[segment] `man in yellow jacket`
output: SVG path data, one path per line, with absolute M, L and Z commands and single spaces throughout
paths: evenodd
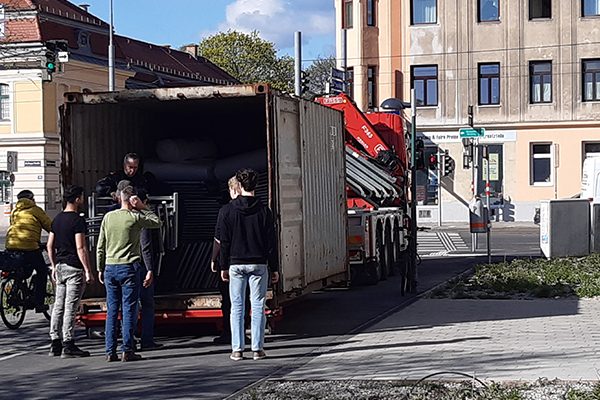
M 6 240 L 6 249 L 12 251 L 17 251 L 22 252 L 24 264 L 32 270 L 36 269 L 36 279 L 34 287 L 34 299 L 36 312 L 41 312 L 45 310 L 45 298 L 47 278 L 47 267 L 40 246 L 41 233 L 42 229 L 48 232 L 51 230 L 52 219 L 35 203 L 33 193 L 29 190 L 23 190 L 16 195 L 18 200 L 11 214 L 10 221 L 10 227 L 8 228 Z

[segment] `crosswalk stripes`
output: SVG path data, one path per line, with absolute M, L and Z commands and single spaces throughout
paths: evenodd
M 418 234 L 418 253 L 421 255 L 442 256 L 452 252 L 464 252 L 469 250 L 463 239 L 462 239 L 458 233 L 452 232 L 423 232 Z

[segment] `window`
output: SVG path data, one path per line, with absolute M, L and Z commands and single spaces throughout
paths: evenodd
M 367 0 L 367 25 L 370 26 L 375 26 L 376 24 L 376 0 Z
M 485 64 L 479 64 L 478 68 L 479 70 L 479 105 L 496 105 L 500 104 L 500 63 L 487 63 Z
M 428 66 L 413 66 L 411 72 L 412 88 L 415 90 L 416 106 L 436 106 L 438 103 L 438 69 L 436 65 L 430 65 Z
M 495 21 L 499 21 L 499 0 L 478 0 L 478 18 L 479 22 Z
M 544 61 L 540 61 L 538 62 L 530 62 L 529 68 L 530 70 L 530 103 L 552 103 L 552 62 Z
M 342 19 L 343 19 L 342 24 L 344 29 L 349 29 L 353 27 L 353 4 L 352 0 L 344 0 L 343 4 Z
M 529 0 L 529 20 L 538 19 L 547 19 L 551 18 L 551 6 L 552 0 Z
M 551 184 L 553 175 L 552 170 L 552 143 L 531 143 L 531 185 L 538 185 Z
M 377 107 L 377 96 L 376 73 L 376 67 L 370 65 L 367 69 L 367 80 L 368 102 L 368 108 L 373 109 Z
M 411 24 L 415 25 L 418 24 L 433 24 L 437 23 L 437 0 L 411 0 Z
M 583 160 L 593 157 L 600 157 L 600 142 L 584 142 L 583 147 L 584 145 L 584 155 Z
M 347 93 L 350 98 L 353 98 L 354 74 L 354 68 L 352 67 L 348 67 L 346 72 L 347 88 Z
M 583 101 L 600 101 L 600 59 L 596 59 L 594 60 L 583 60 L 582 63 L 583 95 Z
M 600 0 L 582 0 L 582 16 L 586 17 L 587 16 L 600 16 Z
M 9 86 L 6 84 L 0 84 L 0 121 L 9 120 L 10 118 L 10 103 Z

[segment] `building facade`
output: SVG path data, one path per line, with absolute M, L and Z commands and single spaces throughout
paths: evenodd
M 423 221 L 437 222 L 440 208 L 443 221 L 465 221 L 468 217 L 468 204 L 475 193 L 484 195 L 487 166 L 479 153 L 474 156 L 481 166 L 474 180 L 474 169 L 463 169 L 463 150 L 459 129 L 468 126 L 468 109 L 472 106 L 474 126 L 487 130 L 479 142 L 489 146 L 489 177 L 494 214 L 497 219 L 531 221 L 539 200 L 570 197 L 580 192 L 582 169 L 584 158 L 600 155 L 600 16 L 600 0 L 462 0 L 452 3 L 434 0 L 410 0 L 400 2 L 399 8 L 384 19 L 400 27 L 400 38 L 381 35 L 376 39 L 383 48 L 400 40 L 395 52 L 381 53 L 379 60 L 393 59 L 401 61 L 396 70 L 381 67 L 378 75 L 380 96 L 373 103 L 381 102 L 390 91 L 384 92 L 383 86 L 395 76 L 402 76 L 401 85 L 396 80 L 391 91 L 404 100 L 410 100 L 410 90 L 414 87 L 418 108 L 417 127 L 425 143 L 426 156 L 447 151 L 457 164 L 454 173 L 441 178 L 441 208 L 438 204 L 437 186 L 440 177 L 436 169 L 421 170 L 417 179 L 418 186 L 419 215 Z M 356 20 L 364 19 L 368 1 L 339 0 L 338 5 L 339 29 L 343 26 L 343 10 L 353 7 Z M 373 47 L 376 43 L 355 43 L 358 33 L 348 33 L 350 47 Z M 386 8 L 386 1 L 374 1 L 379 12 Z M 357 24 L 356 31 L 370 28 Z M 351 55 L 347 65 L 353 66 Z
M 108 84 L 108 25 L 83 8 L 64 0 L 0 0 L 0 171 L 8 168 L 8 152 L 17 152 L 17 159 L 13 195 L 24 189 L 33 190 L 37 203 L 53 215 L 62 207 L 59 181 L 60 153 L 59 108 L 66 92 L 106 91 Z M 232 84 L 236 82 L 234 78 L 207 60 L 193 54 L 121 36 L 115 35 L 115 89 Z M 46 66 L 52 51 L 52 42 L 65 41 L 69 62 L 57 62 L 56 71 L 50 75 Z M 10 203 L 10 191 L 2 189 L 2 201 Z M 9 183 L 2 179 L 3 188 Z

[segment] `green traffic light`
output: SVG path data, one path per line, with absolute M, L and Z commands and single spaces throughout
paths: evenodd
M 56 64 L 52 62 L 48 62 L 46 65 L 48 71 L 53 72 L 54 72 L 56 68 Z

